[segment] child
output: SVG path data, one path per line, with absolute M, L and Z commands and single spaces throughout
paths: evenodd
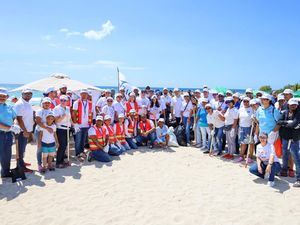
M 50 133 L 47 129 L 43 128 L 40 128 L 40 130 L 38 148 L 41 148 L 42 154 L 43 168 L 41 169 L 41 173 L 46 173 L 48 167 L 49 171 L 54 171 L 55 169 L 52 164 L 52 162 L 56 152 L 56 148 L 58 148 L 58 141 L 56 133 L 56 126 L 54 123 L 55 119 L 54 114 L 53 112 L 49 112 L 46 117 L 46 123 L 45 125 L 53 130 L 53 133 Z
M 156 129 L 156 134 L 157 138 L 156 141 L 155 141 L 158 146 L 166 148 L 168 147 L 169 137 L 168 133 L 167 135 L 168 129 L 168 128 L 165 124 L 165 122 L 163 118 L 160 118 L 158 121 L 158 125 Z

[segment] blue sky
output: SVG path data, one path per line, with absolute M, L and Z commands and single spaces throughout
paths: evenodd
M 117 85 L 116 65 L 125 74 L 129 82 L 140 87 L 149 84 L 154 86 L 201 87 L 206 84 L 211 87 L 220 86 L 231 88 L 257 88 L 266 83 L 277 89 L 288 83 L 300 82 L 300 1 L 266 0 L 230 0 L 184 1 L 180 0 L 142 1 L 99 1 L 62 1 L 37 1 L 0 1 L 0 83 L 26 83 L 46 76 L 55 72 L 65 73 L 76 79 L 97 85 Z

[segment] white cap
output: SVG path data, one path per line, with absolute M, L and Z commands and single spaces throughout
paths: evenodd
M 59 86 L 59 89 L 63 88 L 67 88 L 67 85 L 65 84 L 63 84 Z
M 120 90 L 121 91 L 122 89 L 122 91 L 126 89 L 124 87 L 120 87 L 119 91 Z
M 267 94 L 263 94 L 261 98 L 262 99 L 267 99 L 271 101 L 272 99 L 271 95 Z
M 111 120 L 112 119 L 110 115 L 105 115 L 104 120 Z
M 134 109 L 132 109 L 128 112 L 131 114 L 136 113 L 136 110 Z
M 212 105 L 208 103 L 208 104 L 205 105 L 205 108 L 209 108 L 208 107 L 212 108 Z
M 107 89 L 104 91 L 107 93 L 111 93 L 111 90 Z
M 202 92 L 198 89 L 194 91 L 196 92 L 194 93 L 200 93 Z
M 225 103 L 227 101 L 233 101 L 233 98 L 231 97 L 226 97 L 225 99 Z
M 0 87 L 0 93 L 1 95 L 5 95 L 8 96 L 8 90 L 5 88 Z
M 285 99 L 283 94 L 279 94 L 277 97 L 277 100 L 280 101 L 281 100 L 285 100 Z
M 298 105 L 299 103 L 297 99 L 296 98 L 292 98 L 288 101 L 288 105 Z
M 217 94 L 223 96 L 225 95 L 221 92 L 220 92 Z
M 206 86 L 204 89 L 203 87 L 203 92 L 209 92 L 209 90 Z
M 88 90 L 86 89 L 81 89 L 80 92 L 80 94 L 85 94 L 83 93 L 88 94 Z
M 189 97 L 190 96 L 189 93 L 186 92 L 182 95 L 185 97 Z
M 293 91 L 290 89 L 285 89 L 283 93 L 284 94 L 293 94 Z
M 161 117 L 158 121 L 158 122 L 162 122 L 165 123 L 165 120 L 162 118 Z
M 131 89 L 135 90 L 139 90 L 138 87 L 134 87 Z
M 32 93 L 34 92 L 30 89 L 23 89 L 22 92 L 22 94 L 27 93 Z
M 110 100 L 114 101 L 113 100 L 113 98 L 111 97 L 107 97 L 107 101 Z
M 123 114 L 119 114 L 118 116 L 119 120 L 121 118 L 125 118 L 125 115 Z
M 132 92 L 128 95 L 131 97 L 135 96 L 134 97 L 136 96 L 134 92 Z
M 173 92 L 178 92 L 180 90 L 178 88 L 174 88 Z
M 213 94 L 218 94 L 218 92 L 214 89 L 213 89 L 209 92 Z
M 234 93 L 232 97 L 234 97 L 239 98 L 240 96 L 241 95 L 237 92 L 235 93 Z
M 228 90 L 227 89 L 226 94 L 229 93 L 229 94 L 233 94 L 234 93 L 230 90 Z
M 54 113 L 51 111 L 49 111 L 46 117 L 46 118 L 50 116 L 51 116 L 55 117 Z
M 251 88 L 247 88 L 245 92 L 246 93 L 251 93 L 252 95 L 253 91 Z
M 249 97 L 245 97 L 244 96 L 243 101 L 250 101 L 250 98 Z
M 61 100 L 65 100 L 68 101 L 69 100 L 68 96 L 64 95 L 62 95 L 58 98 Z
M 163 91 L 166 90 L 167 90 L 169 89 L 165 87 L 164 89 L 163 87 Z
M 120 93 L 118 93 L 117 92 L 116 97 L 122 97 L 124 96 Z
M 73 94 L 74 93 L 70 90 L 67 90 L 66 94 L 67 93 L 68 94 L 69 93 Z
M 48 87 L 50 88 L 46 89 L 45 94 L 49 94 L 50 92 L 54 92 L 55 90 L 55 88 L 53 87 Z
M 157 97 L 158 96 L 154 95 L 150 98 L 152 99 L 157 98 Z
M 96 117 L 96 121 L 100 120 L 103 121 L 103 116 L 99 115 Z
M 258 90 L 257 93 L 258 94 L 263 94 L 263 91 Z
M 48 97 L 46 97 L 42 99 L 42 104 L 45 103 L 51 103 L 53 101 Z
M 201 98 L 201 102 L 205 102 L 208 103 L 208 99 L 206 98 Z

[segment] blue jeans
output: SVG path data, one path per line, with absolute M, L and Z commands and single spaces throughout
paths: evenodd
M 156 137 L 155 132 L 151 132 L 153 133 L 149 133 L 147 137 L 145 137 L 140 135 L 135 139 L 137 140 L 137 144 L 138 146 L 142 146 L 143 142 L 146 143 L 149 141 L 150 141 L 150 145 L 153 145 L 156 139 Z
M 25 151 L 27 144 L 27 139 L 28 138 L 24 137 L 23 132 L 21 132 L 18 137 L 19 154 L 19 166 L 21 167 L 25 167 L 24 161 L 24 157 Z
M 41 148 L 37 148 L 36 156 L 37 158 L 38 165 L 40 165 L 41 167 L 42 163 L 42 153 Z M 34 135 L 36 141 L 38 141 L 39 133 L 39 131 L 37 130 L 35 130 Z
M 1 176 L 3 177 L 9 175 L 10 171 L 10 165 L 12 153 L 12 147 L 13 137 L 11 132 L 6 132 L 0 131 L 0 154 L 1 172 Z
M 132 138 L 126 138 L 126 140 L 129 145 L 131 149 L 138 149 L 138 147 L 136 143 L 134 142 Z
M 183 117 L 183 123 L 185 127 L 186 141 L 189 145 L 190 143 L 190 129 L 193 124 L 193 118 L 192 116 L 189 123 L 187 122 L 188 118 L 189 117 Z
M 75 141 L 75 152 L 76 156 L 77 156 L 82 153 L 84 152 L 84 148 L 88 134 L 88 132 L 89 128 L 80 128 L 80 131 L 74 136 L 76 136 Z
M 121 148 L 123 152 L 131 150 L 131 149 L 128 143 L 126 142 L 125 144 L 121 144 Z
M 216 139 L 218 152 L 221 153 L 222 153 L 223 143 L 223 135 L 224 125 L 223 127 L 217 128 L 215 128 L 215 134 L 214 136 Z
M 111 162 L 112 160 L 108 153 L 107 153 L 102 150 L 93 150 L 95 151 L 91 151 L 92 157 L 93 158 L 98 161 L 103 162 Z
M 249 169 L 249 172 L 263 179 L 264 179 L 265 175 L 265 171 L 267 167 L 268 166 L 261 162 L 262 172 L 264 173 L 259 173 L 257 164 L 253 164 Z M 274 181 L 275 175 L 276 174 L 281 171 L 281 167 L 279 162 L 274 162 L 271 168 L 271 171 L 269 175 L 269 181 Z
M 110 145 L 108 154 L 112 156 L 118 156 L 122 154 L 123 153 L 122 149 L 118 148 L 116 145 L 112 146 L 114 145 Z
M 296 176 L 297 180 L 300 180 L 300 161 L 299 144 L 300 142 L 298 141 L 291 141 L 290 149 L 288 149 L 288 143 L 289 141 L 285 139 L 282 139 L 282 151 L 283 157 L 282 155 L 283 164 L 282 169 L 285 171 L 289 170 L 288 169 L 288 164 L 290 153 L 292 154 L 296 168 Z

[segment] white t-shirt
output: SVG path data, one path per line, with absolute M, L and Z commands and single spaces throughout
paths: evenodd
M 233 107 L 233 108 L 230 109 L 229 107 L 224 115 L 225 119 L 225 125 L 232 125 L 234 124 L 234 120 L 237 119 L 238 119 L 239 114 L 237 109 Z
M 149 109 L 150 115 L 149 113 L 150 119 L 154 120 L 158 120 L 160 117 L 162 109 L 161 106 L 157 107 L 155 105 L 151 108 L 150 106 Z M 155 117 L 154 115 L 155 113 Z
M 56 106 L 53 110 L 55 117 L 59 117 L 62 116 L 66 114 L 66 117 L 61 121 L 57 123 L 56 122 L 57 128 L 62 129 L 69 129 L 66 127 L 70 127 L 71 125 L 71 118 L 70 107 L 63 108 L 61 105 L 57 105 L 59 106 Z
M 253 115 L 253 111 L 251 107 L 246 108 L 244 107 L 239 109 L 239 126 L 242 127 L 250 127 L 251 125 L 251 116 Z
M 166 104 L 171 104 L 172 103 L 172 99 L 170 95 L 163 95 L 162 94 L 161 99 L 163 99 Z
M 48 110 L 41 108 L 43 109 L 38 109 L 40 110 L 36 111 L 36 117 L 42 118 L 41 119 L 41 121 L 43 124 L 46 123 L 46 115 L 47 117 L 48 113 L 52 111 L 52 109 L 46 109 Z M 36 129 L 38 132 L 40 129 L 40 128 L 37 124 Z
M 171 104 L 173 108 L 173 112 L 176 118 L 177 116 L 177 118 L 181 117 L 181 112 L 182 104 L 184 100 L 182 96 L 176 97 L 175 95 L 172 99 L 172 103 Z
M 158 139 L 162 138 L 160 137 L 162 134 L 163 137 L 167 134 L 168 130 L 168 128 L 165 124 L 161 129 L 158 125 L 156 128 L 156 135 Z
M 113 106 L 111 106 L 105 105 L 102 110 L 101 113 L 103 113 L 103 114 L 111 116 L 112 120 L 113 123 L 115 116 L 115 111 Z
M 117 112 L 117 115 L 124 114 L 125 116 L 125 107 L 122 102 L 114 102 L 113 105 L 114 110 Z
M 166 108 L 166 104 L 164 100 L 164 99 L 161 98 L 158 100 L 161 108 L 161 110 L 165 110 Z
M 107 105 L 107 98 L 106 97 L 102 97 L 96 102 L 96 106 L 99 107 L 100 107 L 100 112 L 104 106 Z
M 82 123 L 80 124 L 79 125 L 80 128 L 88 128 L 90 126 L 89 123 L 89 106 L 88 101 L 82 101 L 83 106 L 82 107 L 82 117 L 81 119 Z M 78 110 L 78 102 L 80 101 L 75 101 L 73 105 L 73 110 Z M 95 113 L 95 108 L 92 103 L 92 111 L 94 115 Z
M 147 110 L 150 104 L 150 100 L 146 97 L 142 98 L 143 97 L 138 97 L 140 98 L 137 98 L 138 105 L 140 109 L 139 110 L 138 114 L 141 115 L 147 113 Z
M 32 132 L 33 130 L 34 120 L 33 113 L 33 109 L 30 103 L 25 101 L 23 98 L 20 98 L 14 106 L 14 111 L 15 111 L 17 116 L 21 116 L 25 127 L 28 132 Z
M 271 155 L 274 155 L 274 162 L 279 162 L 279 161 L 275 153 L 274 145 L 268 143 L 264 146 L 263 147 L 260 143 L 257 147 L 256 154 L 257 158 L 258 156 L 261 160 L 265 161 L 268 161 L 270 159 Z
M 212 125 L 216 128 L 220 128 L 224 126 L 225 124 L 225 122 L 220 119 L 219 116 L 220 113 L 222 113 L 216 110 L 215 109 L 211 115 L 209 114 L 207 114 L 207 120 L 208 124 L 214 124 Z
M 193 106 L 191 101 L 188 102 L 188 104 L 185 100 L 183 103 L 182 101 L 181 112 L 183 112 L 183 117 L 189 117 L 191 112 L 192 109 L 193 111 Z
M 40 131 L 42 132 L 42 139 L 41 141 L 47 144 L 50 144 L 55 142 L 55 138 L 54 133 L 51 133 L 46 130 L 47 129 L 41 128 L 40 127 Z M 53 129 L 53 132 L 56 132 L 56 125 L 52 124 L 53 125 L 49 126 L 45 124 L 45 126 L 46 126 Z

